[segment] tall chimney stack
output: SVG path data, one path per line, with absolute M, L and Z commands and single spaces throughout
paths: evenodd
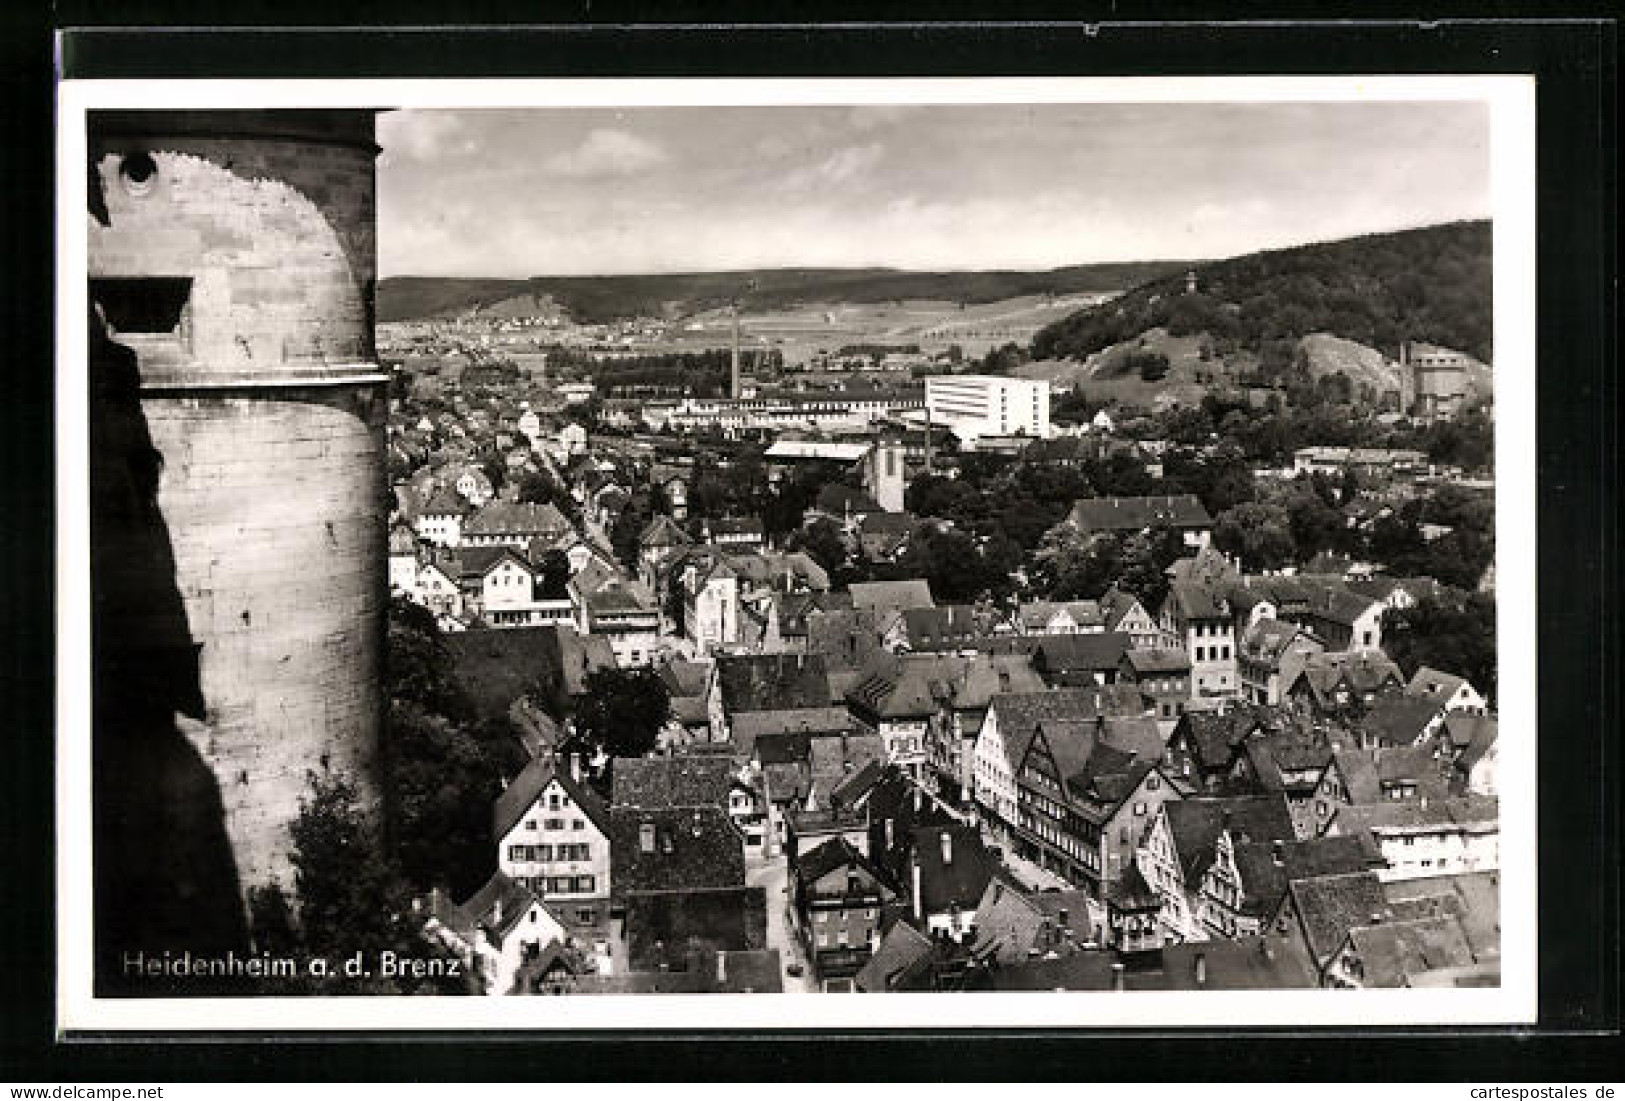
M 917 922 L 923 920 L 923 904 L 921 886 L 921 870 L 917 854 L 912 861 L 911 868 L 912 907 L 914 917 Z
M 734 400 L 739 400 L 741 396 L 740 369 L 739 301 L 733 303 L 732 312 L 731 370 L 730 377 L 730 397 Z
M 1195 983 L 1198 988 L 1205 988 L 1207 980 L 1207 963 L 1205 953 L 1197 953 L 1195 957 Z

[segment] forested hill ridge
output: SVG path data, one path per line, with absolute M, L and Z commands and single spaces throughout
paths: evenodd
M 1076 265 L 1044 271 L 908 271 L 885 268 L 841 269 L 805 268 L 696 273 L 507 279 L 403 276 L 383 279 L 378 286 L 378 317 L 381 322 L 455 316 L 525 296 L 549 298 L 579 323 L 589 324 L 639 316 L 684 316 L 723 306 L 739 294 L 744 310 L 769 309 L 807 303 L 871 303 L 911 300 L 987 303 L 1027 295 L 1117 292 L 1189 268 L 1190 261 L 1170 260 Z
M 1187 293 L 1186 272 L 1160 276 L 1106 303 L 1079 311 L 1038 331 L 1031 350 L 1035 360 L 1080 359 L 1158 328 L 1176 337 L 1202 333 L 1255 354 L 1266 365 L 1288 358 L 1270 353 L 1314 333 L 1330 333 L 1396 356 L 1401 340 L 1420 341 L 1462 351 L 1486 363 L 1492 362 L 1491 225 L 1486 221 L 1471 221 L 1346 239 L 1248 255 L 1194 266 L 1197 292 Z

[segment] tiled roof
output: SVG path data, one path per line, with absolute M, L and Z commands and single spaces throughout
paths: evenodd
M 763 738 L 834 736 L 855 729 L 850 714 L 845 707 L 828 706 L 741 713 L 733 717 L 730 726 L 731 739 L 740 755 L 748 758 Z
M 1039 723 L 1059 720 L 1086 721 L 1104 714 L 1139 714 L 1143 709 L 1137 691 L 1131 686 L 1110 686 L 1091 688 L 1064 688 L 1033 692 L 999 694 L 990 701 L 989 710 L 996 718 L 1011 770 L 1018 769 L 1030 743 L 1033 732 Z
M 712 667 L 710 662 L 678 659 L 673 658 L 656 667 L 657 674 L 666 685 L 673 696 L 698 696 L 704 694 Z
M 1166 816 L 1187 886 L 1194 888 L 1215 859 L 1215 844 L 1221 834 L 1228 832 L 1233 841 L 1267 842 L 1292 840 L 1295 836 L 1290 814 L 1284 797 L 1277 794 L 1268 796 L 1249 796 L 1229 798 L 1198 798 L 1163 803 L 1162 810 Z
M 790 654 L 736 655 L 719 656 L 716 660 L 716 672 L 723 705 L 730 716 L 741 712 L 795 710 L 829 707 L 832 701 L 827 671 L 821 654 Z
M 1143 984 L 1129 983 L 1130 989 L 1191 990 L 1268 990 L 1313 988 L 1318 984 L 1317 968 L 1296 939 L 1277 936 L 1260 936 L 1167 945 L 1163 950 L 1161 971 L 1150 973 Z
M 1481 871 L 1455 875 L 1391 881 L 1383 885 L 1385 894 L 1400 916 L 1412 918 L 1439 915 L 1453 916 L 1460 922 L 1475 956 L 1481 961 L 1497 958 L 1501 951 L 1499 871 Z
M 910 608 L 902 610 L 902 619 L 910 647 L 915 650 L 949 650 L 972 647 L 993 634 L 1000 621 L 998 614 L 990 609 L 971 605 L 943 605 L 929 608 Z
M 612 807 L 610 811 L 612 858 L 612 887 L 616 898 L 644 892 L 712 890 L 744 886 L 744 841 L 722 807 L 647 809 L 632 807 Z M 652 827 L 652 851 L 643 851 L 645 825 Z
M 1027 602 L 1018 606 L 1016 617 L 1021 627 L 1027 630 L 1042 630 L 1064 610 L 1077 625 L 1104 626 L 1104 616 L 1099 602 L 1091 600 L 1081 600 L 1068 602 L 1040 601 Z
M 514 502 L 492 500 L 478 510 L 465 522 L 464 529 L 467 534 L 505 535 L 526 535 L 560 533 L 573 530 L 572 525 L 552 503 Z
M 1111 907 L 1118 910 L 1137 910 L 1156 909 L 1160 907 L 1160 896 L 1149 886 L 1140 870 L 1137 862 L 1131 861 L 1121 876 L 1111 884 L 1108 893 L 1108 901 Z
M 1138 531 L 1157 526 L 1176 528 L 1210 528 L 1213 520 L 1206 509 L 1193 494 L 1166 496 L 1097 498 L 1078 500 L 1069 515 L 1070 522 L 1086 533 Z
M 725 807 L 735 778 L 735 765 L 729 757 L 680 757 L 616 758 L 613 764 L 612 805 L 617 808 L 628 807 L 648 808 Z
M 693 969 L 704 961 L 714 967 L 716 952 L 759 952 L 767 948 L 765 889 L 742 885 L 716 889 L 703 889 L 637 894 L 626 900 L 627 965 L 634 971 L 656 971 L 663 965 L 670 970 Z
M 855 582 L 847 587 L 855 609 L 863 610 L 900 612 L 910 608 L 928 608 L 934 606 L 928 583 L 921 578 L 895 581 L 871 582 Z
M 861 992 L 882 993 L 892 990 L 909 975 L 928 964 L 934 953 L 934 945 L 929 938 L 906 922 L 898 921 L 887 932 L 871 957 L 855 976 L 855 985 Z
M 499 946 L 538 901 L 532 892 L 498 870 L 476 893 L 460 907 L 469 926 L 485 929 Z
M 1414 978 L 1426 972 L 1458 967 L 1478 962 L 1461 925 L 1454 917 L 1439 916 L 1409 921 L 1388 922 L 1354 928 L 1349 931 L 1349 940 L 1361 963 L 1363 985 L 1372 988 L 1393 988 L 1410 986 Z
M 1117 669 L 1132 643 L 1131 636 L 1118 632 L 1104 631 L 1091 633 L 1069 634 L 1042 637 L 1033 648 L 1034 665 L 1046 674 L 1053 675 L 1071 672 L 1098 672 Z
M 450 515 L 465 516 L 471 511 L 471 507 L 466 499 L 449 487 L 444 487 L 437 491 L 420 507 L 419 514 L 423 516 L 440 515 Z
M 641 547 L 662 546 L 683 546 L 692 544 L 692 540 L 669 516 L 662 514 L 654 517 L 645 527 L 639 538 L 639 543 Z
M 1169 587 L 1165 602 L 1172 605 L 1180 618 L 1187 620 L 1204 620 L 1227 619 L 1232 615 L 1231 610 L 1223 594 L 1217 590 L 1197 583 L 1186 581 L 1174 581 Z
M 1109 630 L 1114 630 L 1122 619 L 1134 611 L 1136 607 L 1143 607 L 1134 595 L 1113 585 L 1100 598 L 1099 605 L 1103 614 L 1105 627 Z
M 1131 668 L 1140 676 L 1188 673 L 1190 669 L 1189 657 L 1182 647 L 1170 648 L 1146 649 L 1131 648 L 1125 651 L 1124 658 Z
M 920 869 L 921 905 L 925 914 L 944 913 L 956 906 L 962 910 L 973 910 L 986 888 L 995 864 L 984 848 L 979 831 L 974 826 L 944 825 L 917 827 L 912 832 L 912 841 Z
M 1367 871 L 1292 880 L 1289 890 L 1310 951 L 1316 961 L 1323 962 L 1339 949 L 1350 929 L 1392 918 L 1392 910 L 1376 875 Z
M 586 783 L 575 780 L 567 769 L 561 769 L 551 757 L 537 757 L 531 759 L 514 780 L 502 791 L 493 805 L 492 820 L 493 838 L 500 840 L 505 837 L 532 807 L 551 781 L 556 780 L 575 806 L 579 807 L 598 829 L 607 836 L 609 829 L 609 817 L 602 800 Z
M 1358 725 L 1373 742 L 1385 746 L 1410 746 L 1421 737 L 1428 724 L 1440 716 L 1441 702 L 1430 698 L 1402 695 L 1395 695 L 1377 699 L 1358 721 Z
M 1405 689 L 1407 694 L 1436 700 L 1441 704 L 1447 701 L 1467 682 L 1465 678 L 1440 671 L 1424 665 L 1418 668 Z
M 1355 837 L 1327 836 L 1301 841 L 1291 840 L 1244 842 L 1234 846 L 1234 856 L 1240 878 L 1243 897 L 1241 909 L 1244 913 L 1266 918 L 1274 912 L 1293 880 L 1364 872 L 1371 869 L 1371 859 L 1366 849 Z

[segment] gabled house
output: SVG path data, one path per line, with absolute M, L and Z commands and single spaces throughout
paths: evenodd
M 1166 496 L 1093 498 L 1078 500 L 1067 518 L 1085 541 L 1101 534 L 1131 535 L 1159 528 L 1166 528 L 1179 532 L 1187 546 L 1206 547 L 1211 539 L 1212 518 L 1195 494 Z
M 1428 697 L 1397 694 L 1380 698 L 1351 720 L 1352 727 L 1358 732 L 1362 746 L 1370 748 L 1407 747 L 1431 743 L 1447 717 L 1439 702 Z
M 1290 814 L 1282 795 L 1172 800 L 1163 803 L 1133 856 L 1147 883 L 1162 899 L 1158 917 L 1166 936 L 1176 941 L 1207 940 L 1211 934 L 1203 919 L 1205 895 L 1212 894 L 1228 903 L 1240 899 L 1240 890 L 1223 865 L 1211 881 L 1208 873 L 1228 850 L 1220 847 L 1250 842 L 1292 841 L 1295 837 Z
M 1185 712 L 1191 698 L 1190 678 L 1191 668 L 1187 653 L 1181 648 L 1157 649 L 1130 648 L 1123 652 L 1119 665 L 1118 681 L 1138 688 L 1146 705 L 1170 731 Z
M 567 767 L 551 757 L 534 757 L 500 795 L 493 806 L 492 835 L 497 841 L 499 871 L 555 907 L 571 927 L 599 928 L 607 919 L 606 903 L 611 891 L 611 861 L 608 813 L 601 799 L 580 777 L 575 757 Z
M 912 608 L 930 608 L 935 606 L 927 581 L 923 579 L 874 582 L 855 582 L 848 586 L 853 609 L 878 614 L 884 616 L 896 614 Z
M 1418 668 L 1404 690 L 1407 695 L 1431 700 L 1439 705 L 1447 713 L 1459 712 L 1471 715 L 1483 715 L 1486 711 L 1486 701 L 1465 678 L 1440 671 L 1424 665 Z
M 1356 836 L 1383 859 L 1385 866 L 1376 873 L 1384 882 L 1499 869 L 1499 815 L 1497 799 L 1478 796 L 1460 797 L 1381 802 L 1340 808 L 1327 829 L 1328 834 Z
M 1111 721 L 1102 716 L 1086 722 L 1039 721 L 1017 772 L 1017 820 L 1014 836 L 1017 852 L 1102 901 L 1133 860 L 1135 851 L 1156 811 L 1165 801 L 1180 799 L 1181 793 L 1159 766 L 1161 742 L 1154 720 L 1145 718 Z
M 1266 617 L 1244 630 L 1238 648 L 1238 671 L 1244 699 L 1256 704 L 1273 706 L 1283 702 L 1284 689 L 1293 682 L 1311 656 L 1325 651 L 1325 645 L 1296 623 Z
M 1326 651 L 1306 656 L 1295 677 L 1285 684 L 1282 693 L 1284 700 L 1301 712 L 1320 718 L 1344 718 L 1372 707 L 1381 699 L 1401 694 L 1404 684 L 1399 668 L 1390 660 L 1377 652 Z
M 565 927 L 535 893 L 499 870 L 462 905 L 453 904 L 437 889 L 430 894 L 424 928 L 426 935 L 440 942 L 457 955 L 465 971 L 483 993 L 493 995 L 520 994 L 519 982 L 524 965 L 540 956 L 547 946 L 561 943 L 566 937 Z
M 1215 794 L 1225 789 L 1236 774 L 1238 763 L 1245 755 L 1245 745 L 1251 739 L 1262 735 L 1269 730 L 1268 715 L 1247 707 L 1238 707 L 1225 711 L 1189 711 L 1179 718 L 1166 745 L 1164 760 L 1171 776 L 1196 791 Z
M 1068 688 L 1029 692 L 1002 692 L 991 698 L 973 749 L 972 794 L 981 819 L 996 832 L 1009 833 L 1018 821 L 1017 777 L 1036 726 L 1043 721 L 1091 721 L 1102 715 L 1137 715 L 1145 712 L 1138 691 L 1130 687 L 1119 685 L 1096 688 Z
M 997 867 L 976 910 L 976 936 L 971 948 L 975 958 L 1013 965 L 1033 958 L 1066 955 L 1099 947 L 1097 932 L 1091 925 L 1090 914 L 1091 901 L 1084 892 L 1068 891 L 1039 892 L 1027 888 L 1002 867 Z
M 833 703 L 828 673 L 821 655 L 793 653 L 752 655 L 719 655 L 715 660 L 706 693 L 713 740 L 731 741 L 731 724 L 735 716 L 749 712 L 796 711 L 829 707 Z
M 1491 796 L 1498 795 L 1498 721 L 1494 716 L 1455 712 L 1447 715 L 1436 737 L 1436 754 L 1448 773 L 1452 793 Z
M 977 909 L 993 874 L 995 863 L 985 848 L 978 829 L 970 824 L 917 827 L 911 833 L 910 881 L 906 886 L 913 923 L 933 936 L 942 935 L 957 940 L 966 936 L 976 924 Z
M 1068 635 L 1105 631 L 1105 616 L 1098 601 L 1087 600 L 1066 602 L 1036 601 L 1019 604 L 1015 617 L 1018 631 L 1028 635 Z
M 1120 632 L 1093 631 L 1087 632 L 1056 633 L 1036 640 L 1032 648 L 1033 666 L 1049 685 L 1057 687 L 1089 687 L 1115 683 L 1132 644 L 1130 636 Z
M 970 605 L 943 605 L 934 607 L 904 609 L 893 621 L 883 636 L 883 646 L 894 653 L 910 652 L 921 653 L 974 651 L 996 635 L 1010 633 L 1009 623 L 997 611 L 989 607 Z
M 1155 649 L 1163 642 L 1163 634 L 1155 621 L 1135 595 L 1113 585 L 1102 596 L 1098 602 L 1105 630 L 1124 633 L 1130 636 L 1134 649 Z
M 416 529 L 419 537 L 437 546 L 453 548 L 461 545 L 463 523 L 473 510 L 467 500 L 448 487 L 435 492 L 419 509 L 416 519 Z
M 1193 699 L 1228 698 L 1240 694 L 1233 609 L 1224 595 L 1209 587 L 1193 582 L 1176 580 L 1170 585 L 1159 614 L 1159 624 L 1163 632 L 1174 637 L 1185 650 L 1191 662 L 1191 691 Z
M 1226 831 L 1216 840 L 1214 859 L 1206 873 L 1198 893 L 1197 916 L 1211 938 L 1278 934 L 1282 931 L 1274 926 L 1292 880 L 1369 871 L 1375 863 L 1367 849 L 1356 838 L 1324 837 L 1307 840 L 1278 839 L 1238 842 Z
M 462 525 L 462 541 L 471 546 L 507 546 L 523 552 L 537 539 L 552 541 L 575 532 L 573 525 L 553 504 L 492 500 L 469 515 Z
M 883 913 L 897 902 L 898 892 L 880 868 L 846 839 L 837 836 L 795 856 L 790 865 L 790 904 L 796 914 L 801 938 L 817 978 L 826 985 L 846 985 L 873 955 L 881 940 Z

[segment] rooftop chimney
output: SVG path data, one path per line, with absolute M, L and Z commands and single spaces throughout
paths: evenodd
M 716 955 L 716 981 L 718 986 L 722 986 L 726 984 L 727 978 L 727 961 L 726 952 L 719 950 Z
M 1272 842 L 1272 862 L 1277 867 L 1283 866 L 1284 862 L 1284 841 L 1277 839 Z
M 947 831 L 943 831 L 940 835 L 940 840 L 942 855 L 942 860 L 944 865 L 951 865 L 953 856 L 953 846 L 951 833 Z
M 1125 968 L 1123 963 L 1114 961 L 1111 965 L 1112 984 L 1111 989 L 1116 992 L 1121 992 L 1126 989 L 1125 978 Z
M 1198 952 L 1195 957 L 1195 985 L 1199 988 L 1205 988 L 1207 980 L 1207 963 L 1205 953 Z

